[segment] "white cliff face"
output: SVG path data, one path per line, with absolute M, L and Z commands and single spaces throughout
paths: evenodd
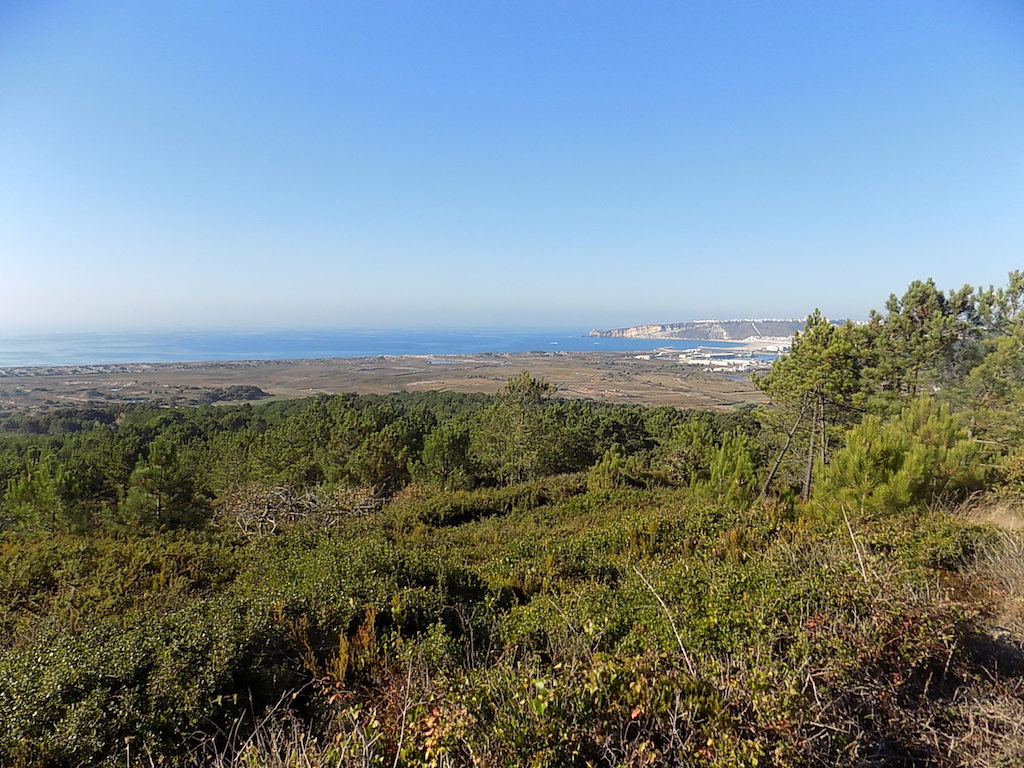
M 760 319 L 758 320 L 707 320 L 681 323 L 659 324 L 647 324 L 625 328 L 606 330 L 593 330 L 587 335 L 597 337 L 651 339 L 724 340 L 742 340 L 768 338 L 788 337 L 804 327 L 805 319 Z
M 638 338 L 657 338 L 666 333 L 671 332 L 673 326 L 669 325 L 642 325 L 628 328 L 608 330 L 593 330 L 587 335 L 601 337 Z

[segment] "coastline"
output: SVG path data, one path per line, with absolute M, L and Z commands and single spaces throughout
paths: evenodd
M 504 354 L 532 352 L 622 352 L 643 351 L 671 345 L 682 351 L 699 345 L 733 347 L 733 341 L 597 338 L 581 335 L 578 330 L 525 331 L 484 329 L 467 331 L 399 331 L 381 332 L 340 330 L 316 332 L 270 332 L 248 333 L 226 332 L 136 332 L 123 334 L 99 333 L 0 336 L 0 369 L 35 367 L 75 367 L 122 364 L 195 363 L 272 361 L 393 356 L 434 356 Z

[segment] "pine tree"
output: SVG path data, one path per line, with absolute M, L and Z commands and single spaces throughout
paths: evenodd
M 197 491 L 192 474 L 181 460 L 174 444 L 162 437 L 158 437 L 151 443 L 145 460 L 139 462 L 129 478 L 128 489 L 118 508 L 118 517 L 121 524 L 155 529 L 172 528 L 195 525 L 203 521 L 208 511 L 207 506 Z
M 973 289 L 969 285 L 945 295 L 929 280 L 912 282 L 902 297 L 892 294 L 887 302 L 885 315 L 873 312 L 867 326 L 871 346 L 864 370 L 864 388 L 868 396 L 866 406 L 871 412 L 897 414 L 907 400 L 921 394 L 936 393 L 965 376 L 981 359 L 981 331 Z
M 926 395 L 910 402 L 896 419 L 887 421 L 877 415 L 871 414 L 847 433 L 844 447 L 835 453 L 830 464 L 819 469 L 814 501 L 820 508 L 833 514 L 866 517 L 891 514 L 940 502 L 959 500 L 983 485 L 984 474 L 981 445 L 967 437 L 967 431 L 947 406 Z
M 545 402 L 556 390 L 555 386 L 524 372 L 509 379 L 493 405 L 483 411 L 473 429 L 471 440 L 471 453 L 474 459 L 502 484 L 516 483 L 546 474 L 557 465 L 559 457 L 558 448 L 563 436 L 558 425 L 545 418 Z
M 470 438 L 468 425 L 451 420 L 443 422 L 427 435 L 424 439 L 420 462 L 415 466 L 414 473 L 419 478 L 435 484 L 446 490 L 466 489 L 472 486 L 474 474 L 469 454 Z
M 17 528 L 25 530 L 44 530 L 51 531 L 84 529 L 88 521 L 82 506 L 69 497 L 67 492 L 70 479 L 64 467 L 55 455 L 34 452 L 29 456 L 25 470 L 9 481 L 0 505 L 5 517 L 9 518 Z
M 857 421 L 860 415 L 859 402 L 863 392 L 862 370 L 869 341 L 861 328 L 850 323 L 837 327 L 816 310 L 807 320 L 804 332 L 795 333 L 790 353 L 776 361 L 767 376 L 755 378 L 755 384 L 771 399 L 771 407 L 762 410 L 760 416 L 773 458 L 762 488 L 764 494 L 774 481 L 781 479 L 784 483 L 800 483 L 804 500 L 810 497 L 814 466 L 826 463 L 844 428 Z

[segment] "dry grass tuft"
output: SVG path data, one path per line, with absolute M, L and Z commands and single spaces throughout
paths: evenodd
M 993 621 L 1000 631 L 1007 633 L 1012 642 L 1024 645 L 1024 534 L 1018 531 L 1002 530 L 994 541 L 984 547 L 965 576 L 988 588 L 993 600 Z
M 1011 531 L 1024 530 L 1024 503 L 1006 499 L 992 499 L 973 504 L 963 510 L 962 515 L 973 522 L 994 525 L 1002 529 Z

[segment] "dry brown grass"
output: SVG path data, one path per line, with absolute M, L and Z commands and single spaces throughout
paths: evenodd
M 1005 499 L 992 499 L 973 503 L 963 510 L 963 516 L 972 521 L 982 524 L 990 524 L 1006 530 L 1024 530 L 1024 503 Z
M 21 408 L 94 402 L 99 392 L 103 402 L 141 401 L 180 405 L 196 404 L 211 389 L 239 385 L 257 385 L 276 399 L 308 397 L 320 393 L 356 392 L 361 394 L 435 390 L 495 394 L 511 375 L 525 369 L 559 386 L 558 396 L 620 403 L 720 409 L 761 402 L 765 397 L 752 385 L 749 375 L 694 371 L 672 359 L 634 360 L 630 353 L 610 352 L 500 354 L 446 357 L 444 365 L 433 365 L 431 356 L 418 356 L 259 361 L 25 368 L 5 377 L 0 371 L 0 405 Z
M 956 708 L 955 716 L 958 727 L 945 746 L 958 766 L 982 768 L 1007 768 L 1024 765 L 1024 682 L 1019 679 L 1008 685 L 1000 685 L 975 695 L 966 695 Z
M 966 576 L 979 586 L 987 589 L 992 600 L 993 610 L 992 622 L 997 628 L 1010 634 L 1015 642 L 1024 646 L 1024 531 L 1003 529 L 998 536 L 980 552 Z

